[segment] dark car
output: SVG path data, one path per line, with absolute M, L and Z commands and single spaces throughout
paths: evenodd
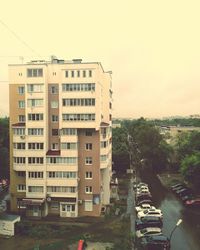
M 162 235 L 151 235 L 153 236 L 144 237 L 140 238 L 142 239 L 138 241 L 137 244 L 138 249 L 143 250 L 169 250 L 170 248 L 170 241 L 166 236 Z
M 161 218 L 153 216 L 146 216 L 140 219 L 136 219 L 135 224 L 135 228 L 136 230 L 140 230 L 148 227 L 158 227 L 162 228 L 163 224 L 162 220 L 161 219 Z
M 180 185 L 177 187 L 172 188 L 173 191 L 175 192 L 184 188 L 185 188 L 187 187 L 183 184 L 181 185 Z
M 193 200 L 194 199 L 193 195 L 189 194 L 188 195 L 184 195 L 180 196 L 180 199 L 184 202 L 188 200 Z
M 179 196 L 183 196 L 191 194 L 191 190 L 187 188 L 181 188 L 183 189 L 176 190 L 175 193 Z
M 195 198 L 197 199 L 187 200 L 185 201 L 185 205 L 188 207 L 195 207 L 200 208 L 200 198 Z

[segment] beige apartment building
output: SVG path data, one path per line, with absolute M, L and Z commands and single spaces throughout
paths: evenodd
M 52 61 L 32 61 L 25 64 L 9 65 L 10 99 L 10 179 L 11 211 L 29 216 L 42 217 L 49 215 L 58 215 L 62 217 L 95 216 L 99 216 L 102 208 L 110 203 L 110 181 L 112 173 L 112 133 L 111 129 L 112 91 L 112 85 L 111 72 L 104 72 L 101 63 L 94 62 L 90 63 L 85 63 L 78 59 L 67 61 L 52 58 Z

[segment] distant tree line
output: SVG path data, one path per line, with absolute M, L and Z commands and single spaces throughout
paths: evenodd
M 0 179 L 3 178 L 8 178 L 9 176 L 9 118 L 5 117 L 7 118 L 0 118 Z

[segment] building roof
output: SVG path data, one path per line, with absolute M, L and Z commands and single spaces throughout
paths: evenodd
M 20 217 L 21 216 L 16 215 L 12 215 L 4 213 L 0 213 L 0 220 L 12 221 L 10 222 L 14 221 Z

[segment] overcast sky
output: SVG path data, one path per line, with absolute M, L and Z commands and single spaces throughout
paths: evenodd
M 81 58 L 85 61 L 100 61 L 106 71 L 113 70 L 113 88 L 114 94 L 113 113 L 114 117 L 129 117 L 138 118 L 142 116 L 147 117 L 161 117 L 165 116 L 199 114 L 200 110 L 200 34 L 199 30 L 200 24 L 200 0 L 186 0 L 97 0 L 30 0 L 6 1 L 0 0 L 1 4 L 0 13 L 0 116 L 8 114 L 8 87 L 7 64 L 12 63 L 21 63 L 20 57 L 24 57 L 24 62 L 34 59 L 49 59 L 51 55 L 55 55 L 59 58 L 66 59 Z

